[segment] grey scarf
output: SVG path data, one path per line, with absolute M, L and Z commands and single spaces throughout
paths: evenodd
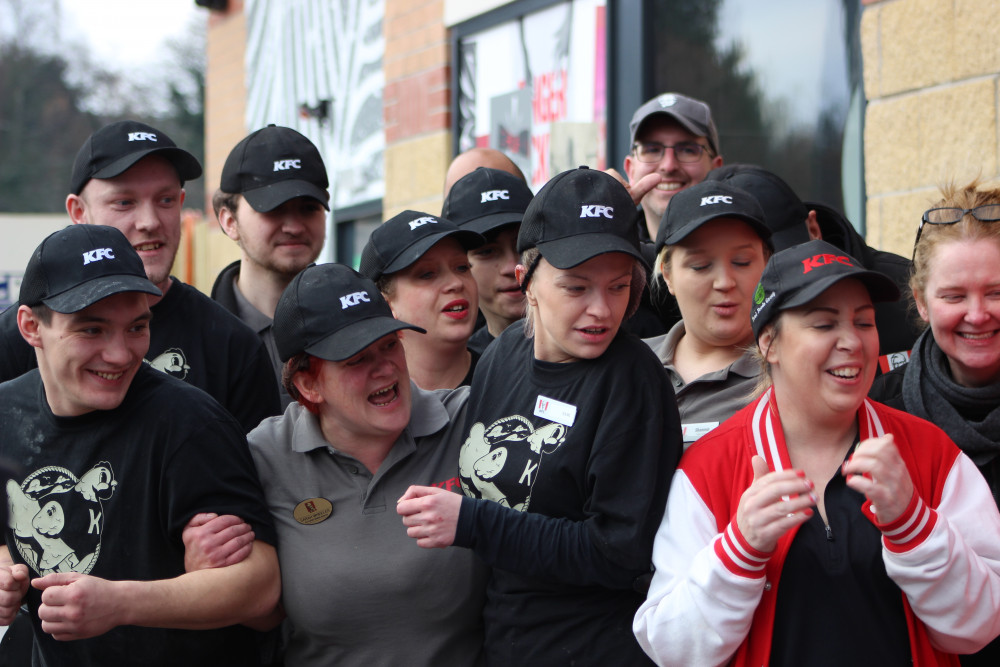
M 954 382 L 951 377 L 946 356 L 939 347 L 928 329 L 924 331 L 916 341 L 903 381 L 902 394 L 906 411 L 936 424 L 981 468 L 1000 454 L 1000 382 L 977 388 L 964 387 Z

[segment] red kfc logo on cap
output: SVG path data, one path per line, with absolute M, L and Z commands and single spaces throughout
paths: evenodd
M 803 274 L 809 273 L 812 269 L 817 268 L 836 262 L 849 266 L 854 267 L 848 256 L 827 254 L 821 254 L 802 260 L 804 267 Z

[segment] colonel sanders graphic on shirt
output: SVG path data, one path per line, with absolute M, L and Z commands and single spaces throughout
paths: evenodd
M 488 426 L 478 422 L 473 425 L 460 453 L 460 478 L 464 491 L 469 496 L 491 500 L 519 511 L 527 511 L 532 489 L 543 455 L 550 454 L 560 447 L 565 440 L 568 429 L 563 424 L 549 423 L 536 429 L 528 419 L 518 414 L 496 420 Z
M 104 518 L 102 502 L 112 496 L 117 485 L 109 462 L 101 462 L 77 479 L 68 469 L 51 465 L 33 472 L 19 485 L 13 480 L 7 482 L 9 522 L 17 549 L 28 565 L 40 575 L 58 572 L 88 573 L 96 562 L 100 552 Z

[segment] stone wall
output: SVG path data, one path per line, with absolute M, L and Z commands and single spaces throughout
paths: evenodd
M 1000 76 L 1000 16 L 996 0 L 867 0 L 862 16 L 861 29 L 865 90 L 867 101 L 864 144 L 867 198 L 867 237 L 870 245 L 909 257 L 921 213 L 937 199 L 938 186 L 951 181 L 961 184 L 977 177 L 990 181 L 997 180 L 1000 169 L 1000 133 L 998 129 L 998 83 Z

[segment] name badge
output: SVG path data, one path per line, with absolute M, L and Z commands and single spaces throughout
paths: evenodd
M 539 395 L 536 400 L 534 415 L 566 426 L 571 427 L 574 423 L 577 410 L 576 406 L 543 396 Z
M 716 421 L 714 422 L 692 423 L 682 424 L 682 428 L 683 442 L 687 443 L 691 443 L 697 440 L 718 426 L 720 422 Z

